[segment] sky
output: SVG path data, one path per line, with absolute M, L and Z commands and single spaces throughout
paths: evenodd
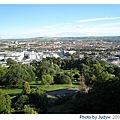
M 0 39 L 22 38 L 41 37 L 74 37 L 93 36 L 120 36 L 120 4 L 0 4 Z

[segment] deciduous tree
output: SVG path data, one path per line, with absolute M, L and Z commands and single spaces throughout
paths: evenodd
M 3 114 L 10 114 L 11 112 L 11 101 L 10 96 L 6 94 L 0 89 L 0 113 Z
M 30 94 L 30 86 L 28 82 L 26 81 L 23 86 L 23 90 L 22 94 Z

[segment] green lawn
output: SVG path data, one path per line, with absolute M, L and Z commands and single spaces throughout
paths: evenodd
M 36 89 L 34 88 L 39 87 L 43 90 L 47 92 L 57 90 L 69 88 L 79 88 L 79 83 L 74 83 L 72 84 L 56 84 L 48 86 L 39 85 L 35 84 L 37 85 L 31 85 L 31 88 Z M 3 91 L 11 96 L 13 96 L 21 93 L 22 91 L 22 89 L 14 88 L 9 89 L 11 88 L 3 88 Z M 34 86 L 34 87 L 33 88 L 33 86 Z
M 40 85 L 41 83 L 41 81 L 33 81 L 28 84 L 32 85 Z
M 20 94 L 22 91 L 22 89 L 15 88 L 11 89 L 13 88 L 10 89 L 4 88 L 3 91 L 11 96 L 13 96 L 17 94 Z
M 71 84 L 73 85 L 69 84 L 53 84 L 55 85 L 45 86 L 40 88 L 44 90 L 47 92 L 57 90 L 69 88 L 79 88 L 79 84 Z

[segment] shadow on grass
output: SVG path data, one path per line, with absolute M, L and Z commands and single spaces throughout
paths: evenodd
M 46 93 L 49 95 L 53 95 L 54 96 L 59 95 L 72 94 L 78 92 L 78 89 L 73 89 L 75 88 L 70 89 L 68 88 L 66 89 L 56 90 L 49 92 Z
M 32 85 L 37 86 L 38 84 L 38 86 L 42 84 L 33 83 L 35 84 L 30 84 L 32 87 Z

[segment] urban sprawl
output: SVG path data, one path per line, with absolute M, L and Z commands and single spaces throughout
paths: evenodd
M 59 57 L 63 59 L 68 58 L 66 59 L 70 59 L 72 54 L 75 56 L 75 59 L 81 59 L 86 55 L 90 55 L 99 60 L 104 60 L 108 62 L 108 63 L 112 65 L 119 66 L 120 62 L 119 63 L 120 49 L 119 51 L 120 46 L 119 37 L 79 37 L 81 38 L 75 37 L 66 37 L 62 38 L 56 37 L 50 38 L 46 38 L 42 37 L 44 38 L 37 38 L 23 39 L 3 40 L 0 41 L 0 64 L 6 66 L 7 62 L 5 61 L 9 58 L 10 58 L 18 62 L 29 65 L 33 60 L 40 61 L 44 58 L 49 57 L 53 57 L 57 58 Z

